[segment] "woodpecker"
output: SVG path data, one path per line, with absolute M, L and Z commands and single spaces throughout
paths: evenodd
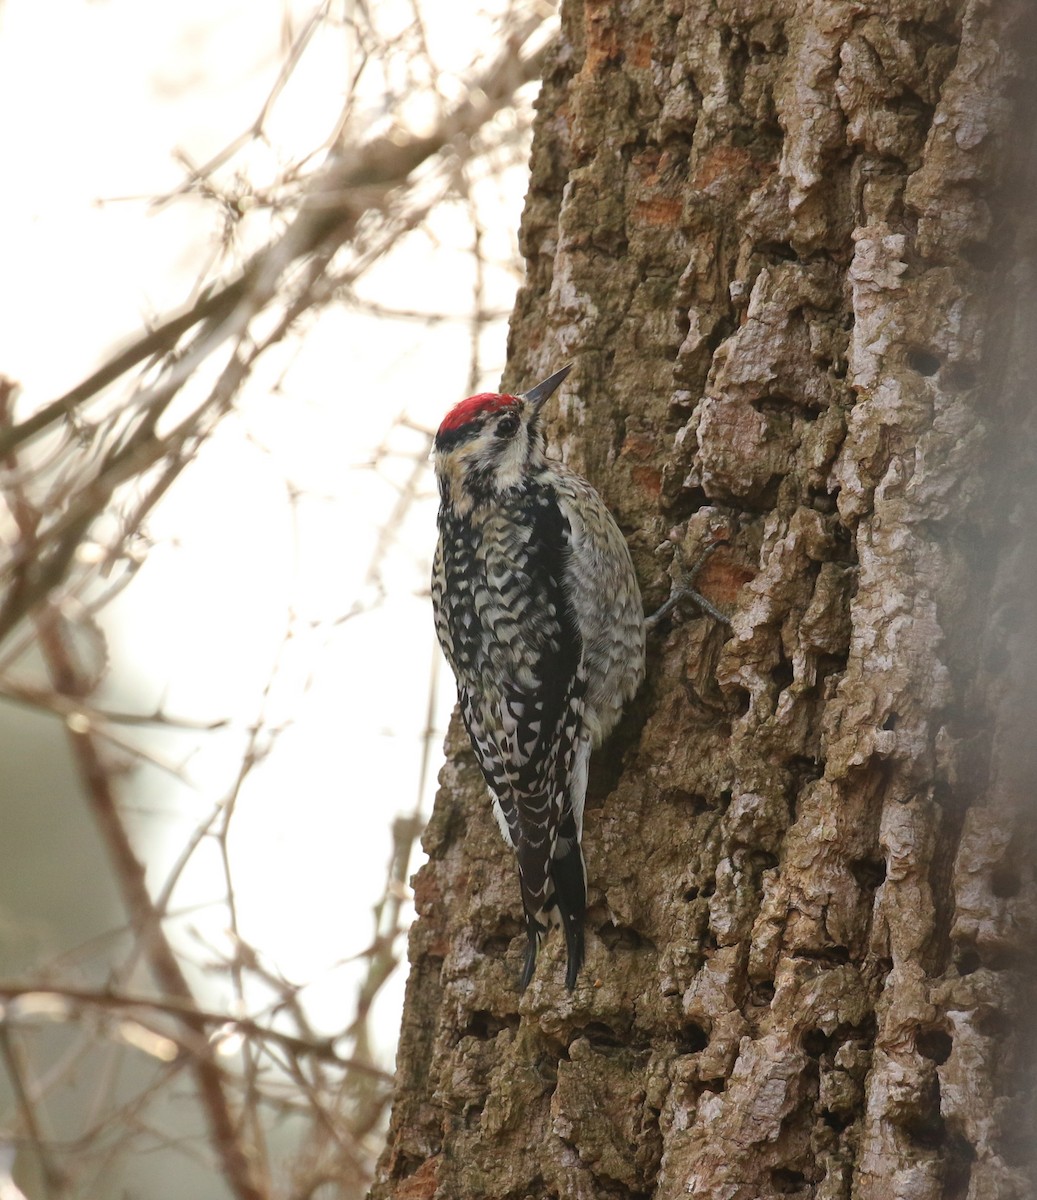
M 533 975 L 540 941 L 549 924 L 562 924 L 567 948 L 566 988 L 573 990 L 584 957 L 585 869 L 581 844 L 590 752 L 613 728 L 644 677 L 645 625 L 640 594 L 628 546 L 600 496 L 586 480 L 546 454 L 540 419 L 544 404 L 570 372 L 571 363 L 522 395 L 482 393 L 460 401 L 445 417 L 435 437 L 434 457 L 440 500 L 432 589 L 437 637 L 456 678 L 460 709 L 503 836 L 516 854 L 528 947 L 520 986 L 524 990 Z

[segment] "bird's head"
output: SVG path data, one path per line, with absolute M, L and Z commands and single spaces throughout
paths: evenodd
M 443 501 L 463 512 L 476 503 L 520 486 L 525 478 L 545 464 L 544 437 L 539 425 L 539 415 L 545 402 L 567 376 L 572 367 L 570 363 L 526 393 L 520 395 L 481 393 L 467 398 L 453 407 L 441 423 L 434 442 L 435 468 Z

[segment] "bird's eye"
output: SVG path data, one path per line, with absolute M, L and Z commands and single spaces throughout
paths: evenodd
M 513 436 L 519 427 L 519 418 L 514 414 L 506 414 L 497 421 L 495 432 L 496 436 L 500 438 L 505 438 Z

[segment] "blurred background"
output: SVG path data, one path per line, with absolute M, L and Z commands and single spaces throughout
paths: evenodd
M 2 196 L 0 414 L 0 1198 L 363 1196 L 383 1136 L 405 975 L 410 879 L 435 785 L 454 688 L 435 645 L 427 593 L 436 503 L 427 454 L 444 410 L 469 392 L 496 388 L 504 362 L 507 317 L 522 271 L 515 239 L 526 181 L 531 105 L 553 18 L 549 5 L 509 0 L 293 2 L 289 0 L 49 0 L 8 0 L 0 9 L 0 147 L 10 178 Z

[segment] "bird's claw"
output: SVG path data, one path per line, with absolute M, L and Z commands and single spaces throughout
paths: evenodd
M 673 580 L 670 597 L 657 611 L 645 618 L 646 629 L 652 630 L 682 602 L 688 600 L 725 627 L 731 627 L 731 619 L 694 588 L 693 584 L 705 564 L 723 542 L 717 541 L 706 547 L 689 569 L 685 567 L 679 545 L 674 546 L 674 558 L 677 568 L 677 578 Z

